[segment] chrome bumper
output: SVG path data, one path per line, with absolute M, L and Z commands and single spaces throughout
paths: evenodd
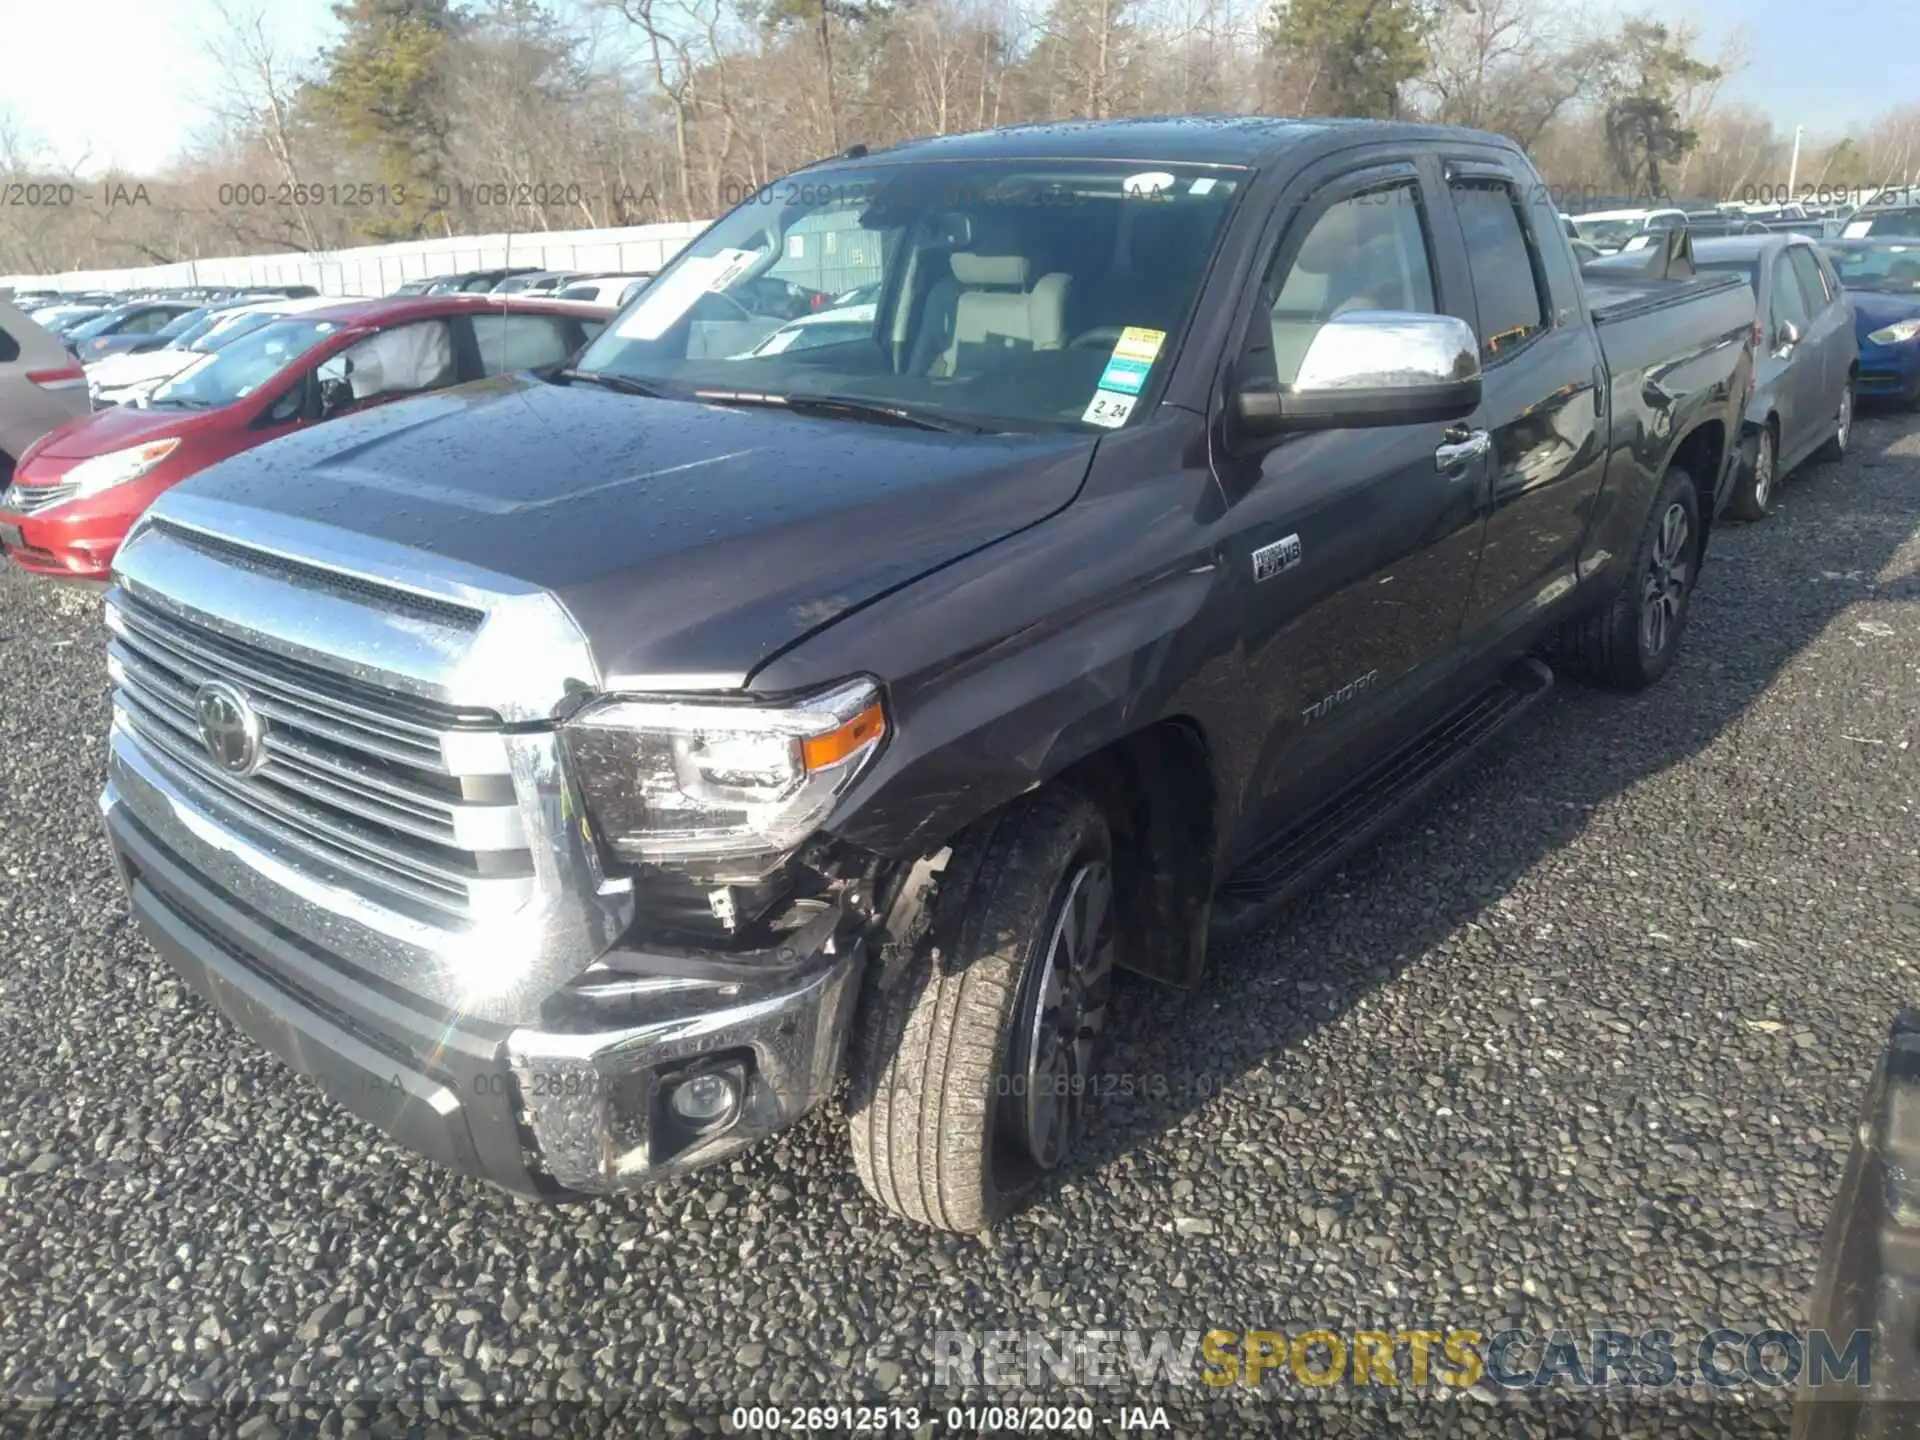
M 250 863 L 251 846 L 163 791 L 165 779 L 141 764 L 138 748 L 118 736 L 101 804 L 107 836 L 135 917 L 157 951 L 198 992 L 253 1038 L 344 1106 L 421 1156 L 520 1193 L 548 1197 L 621 1190 L 713 1162 L 791 1123 L 832 1091 L 857 995 L 862 954 L 817 926 L 813 943 L 782 953 L 765 974 L 714 980 L 638 974 L 609 982 L 621 991 L 617 1021 L 512 1024 L 444 1007 L 348 963 L 306 938 L 327 933 L 306 923 L 295 931 L 273 910 L 290 898 Z M 723 1130 L 694 1134 L 672 1116 L 664 1101 L 677 1076 L 719 1064 L 733 1064 L 746 1083 L 737 1115 Z M 623 957 L 624 969 L 644 968 L 644 957 Z

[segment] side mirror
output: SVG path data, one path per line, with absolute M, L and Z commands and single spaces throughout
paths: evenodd
M 1797 345 L 1802 337 L 1799 327 L 1790 321 L 1782 321 L 1778 327 L 1776 342 L 1778 351 L 1783 354 Z
M 1233 419 L 1242 435 L 1267 436 L 1302 430 L 1391 426 L 1458 420 L 1469 416 L 1482 402 L 1482 373 L 1477 339 L 1471 327 L 1457 317 L 1398 311 L 1353 311 L 1328 321 L 1312 335 L 1293 384 L 1278 387 L 1269 376 L 1247 382 L 1232 395 Z

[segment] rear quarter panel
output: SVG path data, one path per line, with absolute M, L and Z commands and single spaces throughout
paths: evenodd
M 1731 487 L 1749 376 L 1752 372 L 1751 329 L 1755 314 L 1753 294 L 1744 281 L 1730 277 L 1728 282 L 1678 302 L 1635 311 L 1597 325 L 1608 367 L 1611 422 L 1610 457 L 1579 568 L 1583 578 L 1629 556 L 1654 497 L 1678 450 L 1703 426 L 1719 426 L 1724 437 L 1717 473 L 1692 477 L 1712 487 L 1714 516 L 1725 506 Z

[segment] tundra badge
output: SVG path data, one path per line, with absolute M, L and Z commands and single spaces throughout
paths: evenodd
M 1302 555 L 1302 546 L 1297 532 L 1254 551 L 1252 556 L 1255 583 L 1263 582 L 1299 563 Z

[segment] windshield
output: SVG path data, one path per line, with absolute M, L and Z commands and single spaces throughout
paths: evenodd
M 1896 236 L 1908 238 L 1920 238 L 1920 208 L 1891 208 L 1883 210 L 1862 209 L 1856 211 L 1845 224 L 1843 234 L 1846 239 L 1868 236 Z
M 1920 295 L 1920 241 L 1910 244 L 1885 244 L 1869 246 L 1828 247 L 1825 252 L 1835 268 L 1844 289 L 1903 295 Z
M 154 392 L 148 403 L 155 408 L 207 409 L 231 404 L 255 392 L 297 358 L 347 328 L 339 322 L 292 319 L 281 319 L 253 328 Z
M 190 333 L 203 333 L 204 327 L 210 323 L 214 312 L 205 307 L 180 313 L 150 338 L 162 345 L 187 342 Z
M 99 313 L 81 323 L 71 326 L 68 333 L 71 338 L 81 340 L 94 338 L 104 332 L 121 319 L 127 312 L 112 310 L 104 313 Z
M 1155 362 L 1177 340 L 1244 173 L 1197 166 L 1012 161 L 841 169 L 774 182 L 712 226 L 645 287 L 582 355 L 577 367 L 676 392 L 724 391 L 734 401 L 830 396 L 996 431 L 1125 424 Z

